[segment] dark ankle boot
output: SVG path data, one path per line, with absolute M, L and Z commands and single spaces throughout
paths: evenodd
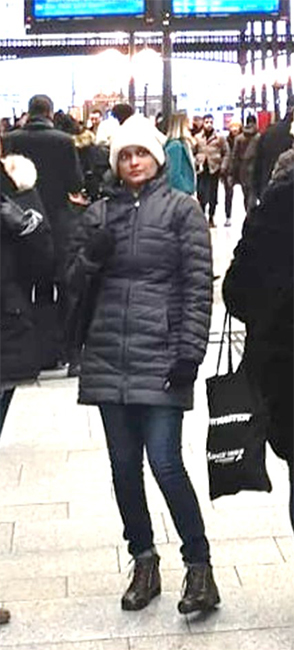
M 161 592 L 161 580 L 159 570 L 159 566 L 160 558 L 156 553 L 148 557 L 135 558 L 134 573 L 133 578 L 127 590 L 123 596 L 121 602 L 122 610 L 135 611 L 140 610 L 147 606 L 152 599 Z
M 192 564 L 188 567 L 184 582 L 185 586 L 184 594 L 178 605 L 178 609 L 181 614 L 188 614 L 195 611 L 203 611 L 211 609 L 220 602 L 220 598 L 218 590 L 213 577 L 212 567 L 208 564 L 198 563 L 200 564 Z

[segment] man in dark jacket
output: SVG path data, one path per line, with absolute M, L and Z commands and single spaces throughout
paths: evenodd
M 275 124 L 270 126 L 260 138 L 257 146 L 253 176 L 254 186 L 256 196 L 260 199 L 265 189 L 270 178 L 271 173 L 278 158 L 281 153 L 291 148 L 294 141 L 294 136 L 291 130 L 291 124 L 294 119 L 294 94 L 288 98 L 287 105 L 286 114 L 284 118 Z
M 69 214 L 67 210 L 69 205 L 69 193 L 76 194 L 83 188 L 83 176 L 77 152 L 72 137 L 60 130 L 53 127 L 53 104 L 51 99 L 44 95 L 36 95 L 30 99 L 28 107 L 28 119 L 24 127 L 5 134 L 3 141 L 4 154 L 11 153 L 19 153 L 31 159 L 35 164 L 37 171 L 37 187 L 50 222 L 56 247 L 57 263 L 61 263 L 65 245 L 64 238 L 68 232 L 68 226 Z
M 256 117 L 253 115 L 249 115 L 246 120 L 246 124 L 243 129 L 242 133 L 237 136 L 235 140 L 232 155 L 231 171 L 232 171 L 233 184 L 240 183 L 242 188 L 244 200 L 244 206 L 246 212 L 256 204 L 256 199 L 253 182 L 253 175 L 257 149 L 260 136 L 258 130 Z
M 229 148 L 225 138 L 216 131 L 214 127 L 214 118 L 210 113 L 203 116 L 203 129 L 195 138 L 196 169 L 197 173 L 197 195 L 204 214 L 207 203 L 209 207 L 209 226 L 215 227 L 214 218 L 218 196 L 218 192 L 219 178 L 224 178 L 228 164 L 229 156 Z
M 294 529 L 293 430 L 293 250 L 294 148 L 280 156 L 278 165 L 259 206 L 254 208 L 245 222 L 242 237 L 234 253 L 234 259 L 226 275 L 223 286 L 223 293 L 226 306 L 232 315 L 246 323 L 247 333 L 244 357 L 245 367 L 252 381 L 257 383 L 267 404 L 270 417 L 268 439 L 275 452 L 288 463 L 290 480 L 290 517 Z
M 17 153 L 25 156 L 33 161 L 37 170 L 37 186 L 51 226 L 55 251 L 55 276 L 50 283 L 39 285 L 37 293 L 37 299 L 39 306 L 40 332 L 44 333 L 44 350 L 46 350 L 43 361 L 43 367 L 55 366 L 58 361 L 65 360 L 63 324 L 66 310 L 66 292 L 64 284 L 63 273 L 64 260 L 71 229 L 75 222 L 75 214 L 71 206 L 69 195 L 79 193 L 83 185 L 83 176 L 78 156 L 73 139 L 70 135 L 54 128 L 53 121 L 53 101 L 45 95 L 35 95 L 30 99 L 28 107 L 28 119 L 23 128 L 15 130 L 6 134 L 3 139 L 4 153 Z M 56 290 L 57 286 L 58 300 L 56 304 Z

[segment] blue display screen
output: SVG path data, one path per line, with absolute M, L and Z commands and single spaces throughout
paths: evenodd
M 32 6 L 34 18 L 39 19 L 98 17 L 117 16 L 126 16 L 130 15 L 134 16 L 144 14 L 145 8 L 145 0 L 33 0 Z
M 172 13 L 175 15 L 197 15 L 202 14 L 206 15 L 239 14 L 252 14 L 257 13 L 264 14 L 278 12 L 280 4 L 280 0 L 197 0 L 172 0 Z

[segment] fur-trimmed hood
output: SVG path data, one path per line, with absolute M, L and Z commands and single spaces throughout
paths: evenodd
M 5 172 L 13 182 L 18 191 L 25 191 L 33 188 L 37 179 L 37 171 L 33 162 L 29 159 L 21 155 L 15 154 L 9 154 L 1 159 Z

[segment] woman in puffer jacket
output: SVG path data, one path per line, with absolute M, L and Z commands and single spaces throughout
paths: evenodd
M 143 453 L 145 449 L 154 476 L 165 498 L 182 543 L 181 552 L 187 570 L 184 593 L 178 605 L 181 614 L 212 608 L 221 600 L 213 578 L 209 547 L 197 498 L 184 466 L 181 453 L 182 420 L 184 411 L 193 408 L 193 385 L 206 351 L 210 322 L 212 295 L 211 250 L 207 223 L 197 201 L 180 191 L 169 188 L 165 170 L 165 155 L 155 129 L 147 118 L 132 116 L 119 127 L 111 141 L 110 162 L 114 175 L 114 182 L 108 193 L 108 200 L 97 201 L 85 212 L 82 225 L 72 244 L 68 265 L 68 279 L 73 291 L 78 287 L 82 292 L 85 279 L 92 276 L 92 293 L 96 283 L 91 317 L 82 354 L 82 364 L 79 389 L 79 403 L 99 405 L 105 431 L 111 464 L 116 497 L 124 527 L 124 538 L 134 559 L 134 576 L 121 601 L 123 610 L 138 610 L 144 608 L 161 590 L 158 553 L 154 545 L 153 531 L 145 494 L 143 475 Z

